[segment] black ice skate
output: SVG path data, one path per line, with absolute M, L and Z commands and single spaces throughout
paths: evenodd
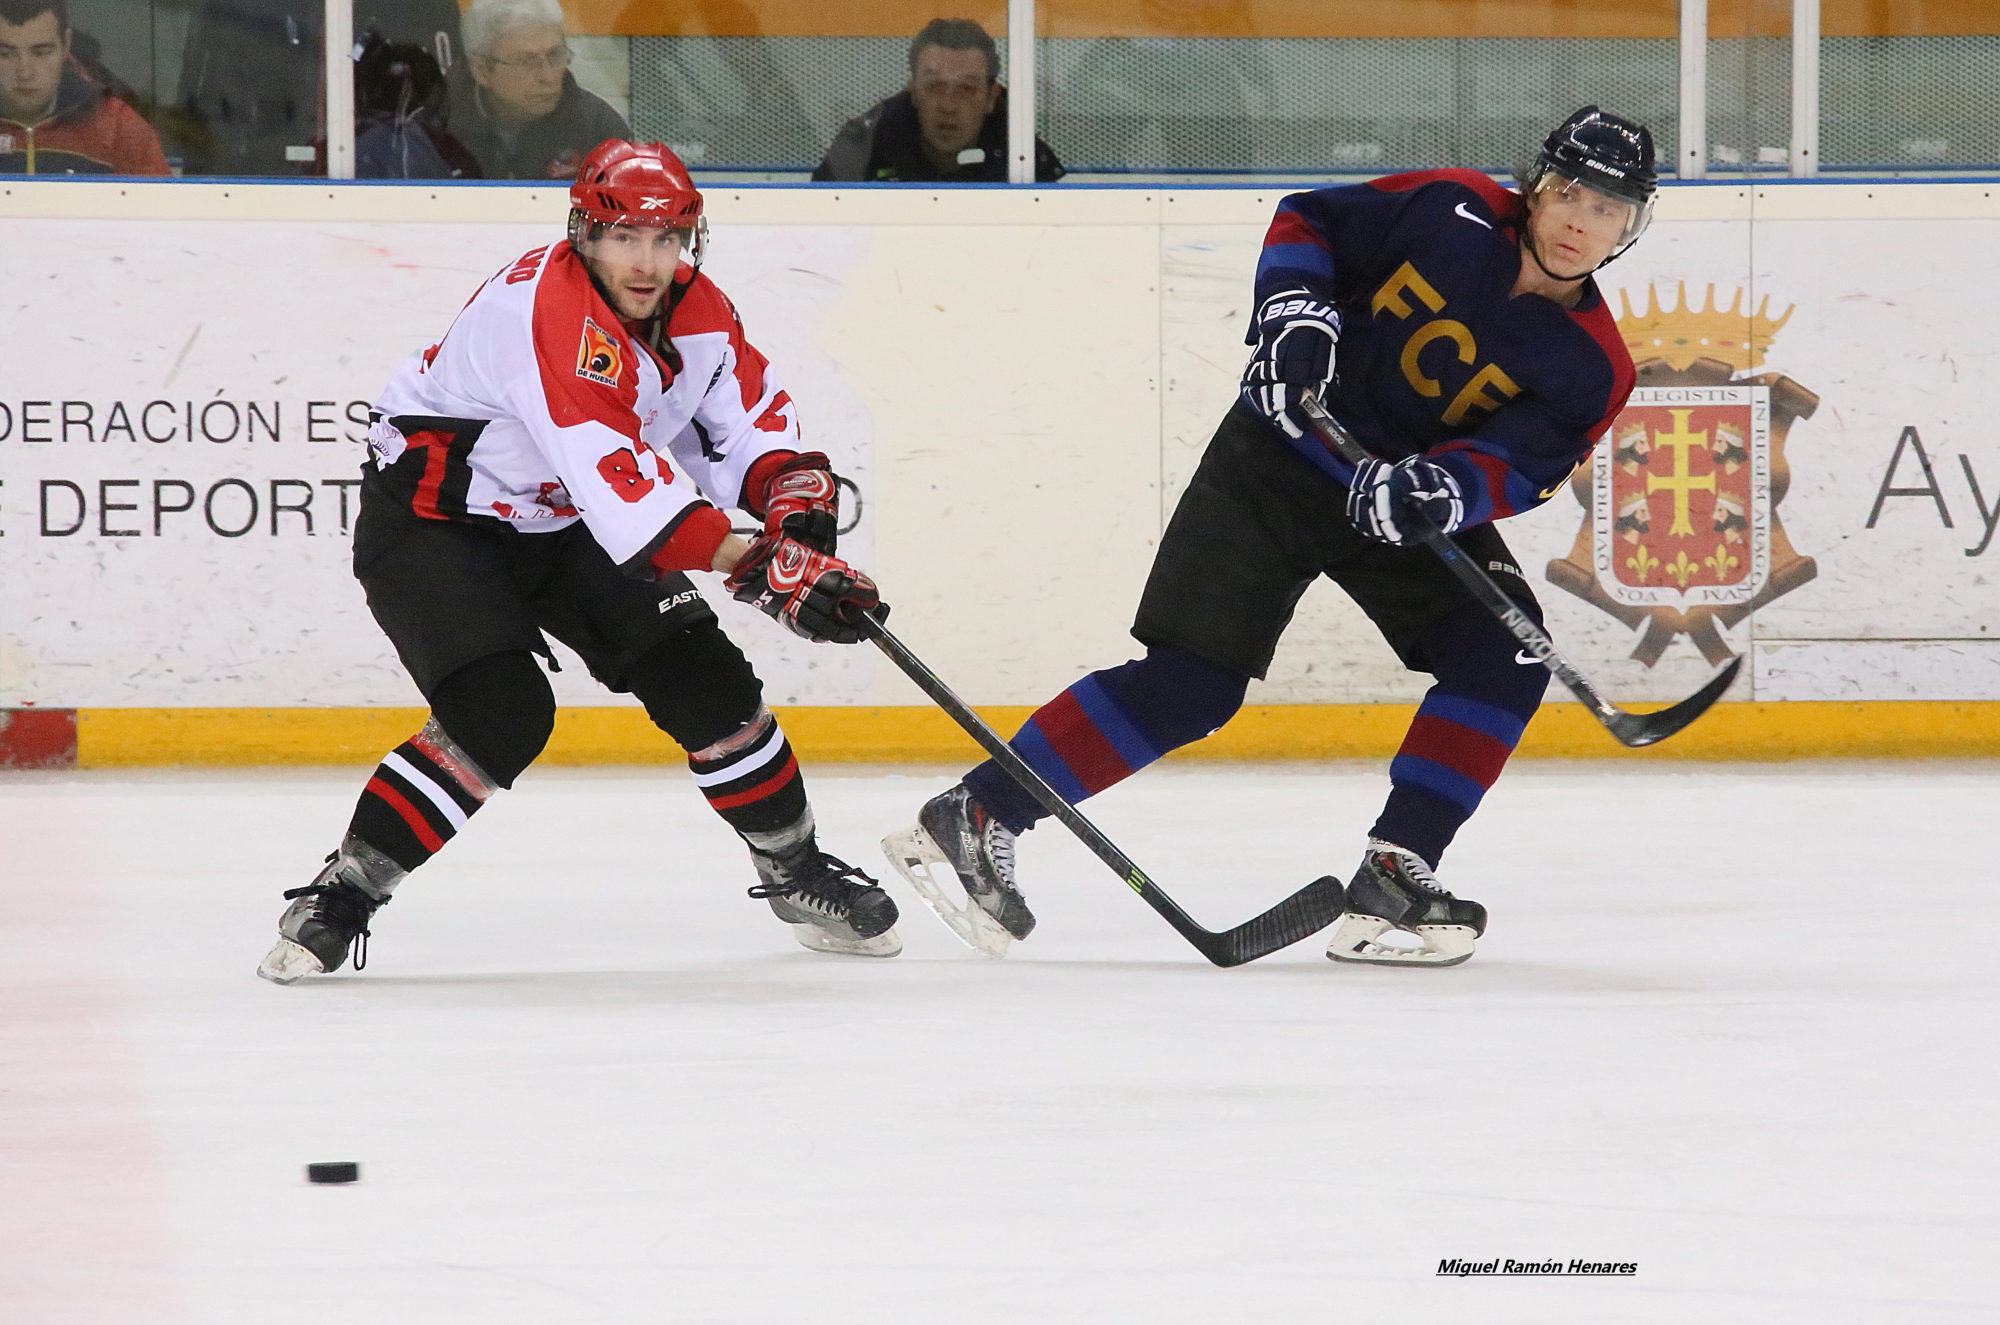
M 1014 880 L 1014 844 L 1017 835 L 991 816 L 962 783 L 928 801 L 921 809 L 917 827 L 883 839 L 883 848 L 893 866 L 957 937 L 985 955 L 1003 957 L 1011 940 L 1027 938 L 1036 922 Z M 946 866 L 952 873 L 944 880 L 932 866 Z
M 1486 909 L 1476 902 L 1455 898 L 1441 887 L 1422 858 L 1393 844 L 1370 838 L 1362 864 L 1347 888 L 1347 910 L 1333 936 L 1326 955 L 1333 960 L 1387 965 L 1448 966 L 1466 962 L 1486 925 Z
M 363 876 L 351 856 L 337 851 L 311 884 L 282 893 L 290 903 L 279 919 L 279 939 L 257 968 L 259 976 L 280 984 L 291 984 L 307 975 L 329 973 L 342 967 L 352 949 L 355 971 L 365 968 L 370 917 L 389 899 L 368 893 L 357 881 Z
M 781 857 L 751 851 L 761 882 L 749 890 L 749 896 L 769 901 L 772 911 L 789 925 L 799 944 L 813 951 L 886 958 L 898 955 L 902 946 L 894 927 L 899 915 L 893 899 L 866 874 L 821 851 L 808 839 L 803 846 Z

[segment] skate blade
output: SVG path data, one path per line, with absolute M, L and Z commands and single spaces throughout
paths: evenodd
M 280 938 L 257 968 L 257 974 L 264 979 L 283 985 L 294 983 L 308 975 L 324 974 L 324 969 L 317 958 L 301 945 L 289 939 Z
M 879 934 L 869 938 L 849 937 L 830 933 L 817 925 L 809 923 L 791 923 L 790 927 L 796 940 L 804 947 L 815 952 L 876 958 L 892 958 L 902 951 L 902 943 L 893 926 Z
M 1468 926 L 1425 925 L 1413 930 L 1400 929 L 1380 917 L 1351 913 L 1342 918 L 1329 943 L 1326 956 L 1335 961 L 1392 966 L 1453 966 L 1470 959 L 1478 935 Z M 1382 943 L 1383 936 L 1393 934 L 1404 943 Z
M 964 891 L 955 871 L 925 830 L 918 827 L 882 838 L 882 848 L 888 860 L 929 909 L 965 944 L 989 958 L 1003 958 L 1011 942 L 1011 935 Z M 948 885 L 932 874 L 933 865 L 940 869 Z

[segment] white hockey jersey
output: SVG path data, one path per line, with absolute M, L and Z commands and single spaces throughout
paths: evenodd
M 627 331 L 566 241 L 534 249 L 480 286 L 440 341 L 401 365 L 376 402 L 369 442 L 375 475 L 421 518 L 505 522 L 524 532 L 553 531 L 581 519 L 620 568 L 647 577 L 670 538 L 691 516 L 715 525 L 718 507 L 746 505 L 743 482 L 760 456 L 800 450 L 795 407 L 744 333 L 734 307 L 706 275 L 696 274 L 668 321 L 664 355 Z

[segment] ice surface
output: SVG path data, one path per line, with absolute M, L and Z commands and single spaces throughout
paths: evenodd
M 1522 765 L 1507 776 L 1440 873 L 1494 915 L 1476 958 L 1451 971 L 1385 970 L 1330 964 L 1312 941 L 1235 972 L 1212 969 L 1056 827 L 1023 839 L 1022 878 L 1042 926 L 999 964 L 964 949 L 897 883 L 906 953 L 882 962 L 809 954 L 755 901 L 743 854 L 678 772 L 532 772 L 379 913 L 369 969 L 281 989 L 253 977 L 288 888 L 309 880 L 342 828 L 363 774 L 0 776 L 0 1322 L 43 1322 L 1166 1321 L 1987 1321 L 2000 1320 L 1996 829 L 2000 775 L 1991 765 L 1748 768 L 1674 765 L 1636 755 L 1593 766 Z M 1349 871 L 1383 786 L 1376 766 L 1323 770 L 1159 769 L 1091 804 L 1090 813 L 1201 921 L 1231 926 L 1327 870 Z M 946 775 L 812 771 L 828 847 L 885 874 L 875 847 Z M 1635 1278 L 1460 1279 L 1435 1274 L 1447 1258 L 1636 1261 Z M 360 1161 L 359 1185 L 307 1186 L 306 1163 Z

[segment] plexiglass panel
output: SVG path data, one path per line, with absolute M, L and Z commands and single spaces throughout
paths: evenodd
M 773 0 L 769 3 L 712 5 L 678 10 L 632 4 L 618 15 L 615 25 L 626 44 L 632 129 L 675 146 L 700 179 L 816 179 L 834 182 L 994 182 L 1006 179 L 1005 124 L 1006 6 L 914 0 L 810 4 Z
M 17 0 L 0 14 L 0 173 L 32 174 L 319 174 L 322 157 L 322 0 L 47 0 Z
M 1748 174 L 1783 174 L 1788 171 L 1791 130 L 1791 0 L 1712 0 L 1709 6 L 1708 101 L 1709 176 L 1719 178 Z
M 633 0 L 352 0 L 356 173 L 363 178 L 566 180 L 589 147 L 613 133 L 668 141 L 704 180 L 967 182 L 1004 180 L 1008 8 L 1004 0 L 725 0 L 688 7 Z M 1679 156 L 1679 0 L 1593 5 L 1557 0 L 1044 0 L 1035 7 L 1038 176 L 1121 180 L 1355 175 L 1452 164 L 1503 172 L 1522 165 L 1550 125 L 1589 101 L 1650 125 L 1666 166 Z M 298 177 L 326 173 L 324 0 L 47 0 L 17 0 L 0 19 L 0 173 Z M 1990 0 L 1823 0 L 1819 46 L 1819 169 L 1912 174 L 2000 169 L 2000 5 Z M 1710 176 L 1787 174 L 1792 133 L 1792 0 L 1707 0 L 1707 163 Z
M 1822 169 L 1889 173 L 2000 169 L 2000 4 L 1990 0 L 1904 0 L 1894 5 L 1864 7 L 1827 0 L 1820 44 Z
M 1611 11 L 1553 0 L 1421 0 L 1391 5 L 1343 0 L 1241 0 L 1220 4 L 1173 0 L 1126 5 L 1103 0 L 1048 0 L 1038 8 L 1039 118 L 1044 135 L 1075 171 L 1112 176 L 1370 173 L 1455 164 L 1505 172 L 1525 163 L 1548 130 L 1581 105 L 1592 102 L 1650 125 L 1668 162 L 1677 148 L 1678 22 L 1675 0 L 1647 0 Z

